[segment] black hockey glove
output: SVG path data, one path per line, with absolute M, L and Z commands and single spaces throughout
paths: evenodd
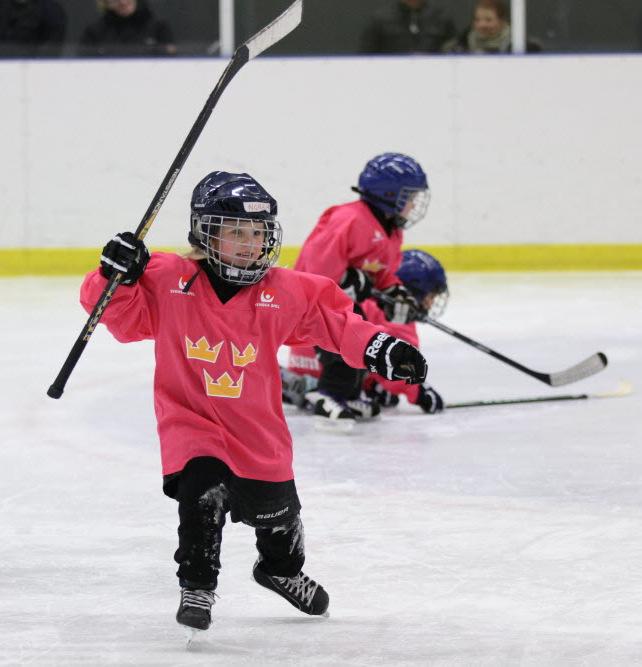
M 419 387 L 419 392 L 416 404 L 420 406 L 423 411 L 428 414 L 434 414 L 443 411 L 444 405 L 442 397 L 429 385 L 424 384 Z
M 404 324 L 422 319 L 424 310 L 408 290 L 402 285 L 394 285 L 382 291 L 379 300 L 379 304 L 382 309 L 387 320 L 394 323 L 400 323 Z
M 148 250 L 142 240 L 138 239 L 130 232 L 124 232 L 116 235 L 103 249 L 101 257 L 101 273 L 105 278 L 110 279 L 116 270 L 124 274 L 120 284 L 132 285 L 141 277 L 150 258 Z
M 360 269 L 353 267 L 349 267 L 341 278 L 339 286 L 354 302 L 359 303 L 370 297 L 372 288 L 372 284 L 366 273 Z
M 368 370 L 384 377 L 389 380 L 403 380 L 408 384 L 419 384 L 424 382 L 427 374 L 427 362 L 418 349 L 402 340 L 389 335 L 383 332 L 379 332 L 369 341 L 364 354 L 364 361 Z
M 376 402 L 382 407 L 388 408 L 397 406 L 399 402 L 399 397 L 395 394 L 387 390 L 380 384 L 375 382 L 364 390 L 367 397 Z

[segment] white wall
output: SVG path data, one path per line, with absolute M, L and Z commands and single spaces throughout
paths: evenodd
M 428 172 L 434 194 L 427 221 L 410 232 L 406 241 L 419 244 L 602 243 L 642 243 L 642 56 L 484 58 L 408 58 L 260 59 L 245 66 L 224 94 L 147 238 L 152 245 L 182 245 L 186 236 L 190 190 L 205 173 L 214 169 L 248 170 L 279 200 L 286 245 L 299 245 L 325 206 L 353 198 L 349 190 L 368 157 L 389 149 L 414 155 Z M 1 62 L 0 195 L 0 247 L 97 247 L 113 232 L 135 228 L 226 62 L 218 60 Z

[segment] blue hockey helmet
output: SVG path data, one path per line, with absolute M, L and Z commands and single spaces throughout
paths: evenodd
M 401 264 L 397 272 L 397 276 L 420 304 L 428 299 L 428 312 L 431 317 L 437 318 L 444 312 L 449 295 L 445 270 L 439 261 L 431 255 L 418 249 L 403 250 Z
M 256 180 L 246 173 L 239 174 L 220 171 L 216 171 L 209 174 L 195 186 L 191 200 L 191 223 L 188 238 L 190 243 L 204 252 L 208 262 L 216 274 L 226 281 L 235 284 L 253 284 L 259 281 L 276 262 L 280 253 L 282 238 L 281 226 L 277 220 L 277 202 Z M 220 254 L 220 243 L 224 239 L 233 238 L 238 247 L 238 253 L 234 256 Z
M 361 198 L 386 214 L 392 216 L 397 226 L 406 229 L 417 223 L 425 216 L 430 200 L 430 192 L 426 174 L 418 163 L 412 157 L 399 153 L 384 153 L 374 157 L 366 164 L 359 177 L 358 187 L 352 189 L 360 194 Z

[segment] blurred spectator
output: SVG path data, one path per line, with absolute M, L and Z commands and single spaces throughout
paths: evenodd
M 60 4 L 54 0 L 0 0 L 0 57 L 59 56 L 62 49 L 66 27 L 66 15 Z
M 511 27 L 508 18 L 508 9 L 503 0 L 478 0 L 474 11 L 473 24 L 457 37 L 444 46 L 444 51 L 452 53 L 495 54 L 512 52 Z M 527 38 L 526 48 L 527 52 L 538 52 L 542 50 L 541 45 L 534 41 Z
M 172 55 L 176 53 L 176 48 L 171 31 L 167 23 L 156 18 L 151 11 L 144 0 L 98 0 L 98 6 L 102 13 L 102 17 L 87 27 L 82 34 L 79 54 L 85 56 L 153 56 Z
M 428 0 L 391 0 L 391 6 L 375 14 L 366 28 L 361 38 L 360 50 L 365 53 L 440 53 L 445 42 L 455 37 L 454 23 L 444 14 L 443 10 L 435 6 Z

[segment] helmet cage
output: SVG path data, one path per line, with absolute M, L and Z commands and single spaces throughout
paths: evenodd
M 439 291 L 432 292 L 432 300 L 428 309 L 428 316 L 434 319 L 439 319 L 443 314 L 447 306 L 449 298 L 449 293 L 448 288 L 444 288 Z
M 415 225 L 425 217 L 431 198 L 431 192 L 429 188 L 420 188 L 402 187 L 399 192 L 395 205 L 396 214 L 395 219 L 396 226 L 405 230 Z
M 207 262 L 216 274 L 228 283 L 243 285 L 255 284 L 260 281 L 277 261 L 280 253 L 282 242 L 282 229 L 280 223 L 274 219 L 243 217 L 235 217 L 227 215 L 198 214 L 193 212 L 191 218 L 191 232 L 190 239 L 205 253 Z M 232 244 L 234 254 L 220 252 L 222 243 Z M 262 239 L 258 240 L 257 232 L 262 232 Z

